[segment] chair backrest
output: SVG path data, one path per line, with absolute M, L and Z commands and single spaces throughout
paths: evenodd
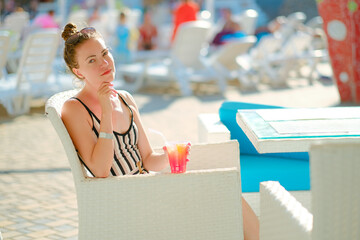
M 77 90 L 71 90 L 56 94 L 47 100 L 45 107 L 45 112 L 47 116 L 51 122 L 59 137 L 61 141 L 67 156 L 71 169 L 74 179 L 76 185 L 81 181 L 85 179 L 86 171 L 80 162 L 76 151 L 72 141 L 63 122 L 61 118 L 61 110 L 63 105 L 65 101 L 76 94 Z
M 68 19 L 68 22 L 71 22 L 76 24 L 78 29 L 83 29 L 81 28 L 87 27 L 88 23 L 88 13 L 86 9 L 80 9 L 70 12 Z
M 10 32 L 11 40 L 9 48 L 10 48 L 11 52 L 16 52 L 17 48 L 18 50 L 20 45 L 21 47 L 21 38 L 24 37 L 24 31 L 25 33 L 27 27 L 29 27 L 30 22 L 29 18 L 29 14 L 26 12 L 15 12 L 11 14 L 6 16 L 3 24 L 2 29 Z
M 287 20 L 292 26 L 296 28 L 296 27 L 300 26 L 298 25 L 304 23 L 307 17 L 305 13 L 303 12 L 294 12 L 292 13 L 287 16 Z
M 281 38 L 271 34 L 270 34 L 262 37 L 257 44 L 251 51 L 251 54 L 252 58 L 257 59 L 265 59 L 266 57 L 267 56 L 273 54 L 279 50 L 281 46 L 282 41 Z
M 249 49 L 253 46 L 256 41 L 256 37 L 252 36 L 248 36 L 235 41 L 231 41 L 225 44 L 221 47 L 217 53 L 214 53 L 213 60 L 211 61 L 215 61 L 220 64 L 224 67 L 229 71 L 236 70 L 240 67 L 239 66 L 236 61 L 236 58 L 241 55 L 247 53 Z
M 316 16 L 312 18 L 306 23 L 306 27 L 307 26 L 314 29 L 318 28 L 322 29 L 323 27 L 323 20 L 321 16 Z
M 211 24 L 209 22 L 201 21 L 194 21 L 190 22 L 187 22 L 180 25 L 174 40 L 171 51 L 172 58 L 179 62 L 186 67 L 197 68 L 201 68 L 203 67 L 200 59 L 202 51 L 207 45 L 207 41 L 206 40 L 209 33 Z
M 244 11 L 238 16 L 233 19 L 241 26 L 241 30 L 248 35 L 253 35 L 255 32 L 257 22 L 258 18 L 258 13 L 256 10 L 252 9 L 248 9 Z
M 113 42 L 116 37 L 114 33 L 118 24 L 119 14 L 120 16 L 120 11 L 116 9 L 109 9 L 105 11 L 100 13 L 100 18 L 98 21 L 94 21 L 90 23 L 92 27 L 96 27 L 97 31 L 101 33 L 105 40 Z
M 289 38 L 281 50 L 281 54 L 285 57 L 292 57 L 300 55 L 310 47 L 311 43 L 312 37 L 310 34 L 303 32 L 296 32 Z
M 10 47 L 10 33 L 7 31 L 0 31 L 0 70 L 0 79 L 4 77 L 4 73 L 6 73 L 5 66 L 7 61 L 9 49 Z
M 24 47 L 22 51 L 22 55 L 20 61 L 17 74 L 17 87 L 21 88 L 23 84 L 30 84 L 31 88 L 31 93 L 33 97 L 41 97 L 42 95 L 50 92 L 46 83 L 51 72 L 53 68 L 53 62 L 55 58 L 59 44 L 59 34 L 57 30 L 43 30 L 29 35 L 26 40 Z
M 359 172 L 360 166 L 360 141 L 347 143 L 343 142 L 328 144 L 321 144 L 312 146 L 310 150 L 311 182 L 312 202 L 313 226 L 312 239 L 320 240 L 331 239 L 360 239 L 360 192 L 358 188 L 360 184 L 360 176 Z
M 4 26 L 2 26 L 6 29 L 10 29 L 15 32 L 21 34 L 25 27 L 29 25 L 29 14 L 26 12 L 15 12 L 5 17 L 4 22 Z
M 295 12 L 290 14 L 284 19 L 286 19 L 281 25 L 279 29 L 273 34 L 275 34 L 282 38 L 284 44 L 294 33 L 295 33 L 300 29 L 302 28 L 303 24 L 306 19 L 306 15 L 302 12 Z

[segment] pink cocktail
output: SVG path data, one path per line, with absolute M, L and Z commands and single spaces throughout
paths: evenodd
M 188 142 L 184 142 L 186 143 L 173 143 L 167 144 L 163 149 L 167 152 L 172 173 L 181 173 L 186 172 L 186 165 L 189 160 L 188 161 L 188 156 L 191 144 Z

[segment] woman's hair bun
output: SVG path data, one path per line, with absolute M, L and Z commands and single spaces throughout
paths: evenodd
M 62 37 L 65 41 L 70 37 L 77 32 L 77 26 L 73 23 L 68 23 L 64 28 L 64 29 L 62 33 Z

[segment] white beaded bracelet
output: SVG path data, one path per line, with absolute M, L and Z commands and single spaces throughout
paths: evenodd
M 109 139 L 113 139 L 113 135 L 108 133 L 102 132 L 99 133 L 99 138 Z

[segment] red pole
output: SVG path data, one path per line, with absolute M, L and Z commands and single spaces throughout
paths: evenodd
M 316 0 L 317 2 L 319 14 L 323 19 L 324 23 L 323 27 L 327 37 L 329 54 L 333 72 L 340 96 L 341 102 L 351 102 L 360 103 L 360 31 L 360 0 Z

